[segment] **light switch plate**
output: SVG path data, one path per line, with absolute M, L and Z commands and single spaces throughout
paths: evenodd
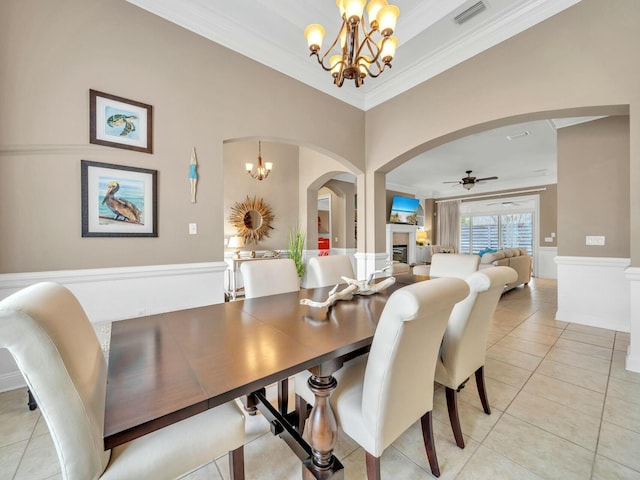
M 553 241 L 553 238 L 551 237 L 545 237 L 545 242 L 550 243 L 554 242 Z
M 601 246 L 605 245 L 605 236 L 586 236 L 586 245 L 590 245 Z
M 190 223 L 189 226 L 189 233 L 190 235 L 194 235 L 197 234 L 197 224 L 195 223 Z

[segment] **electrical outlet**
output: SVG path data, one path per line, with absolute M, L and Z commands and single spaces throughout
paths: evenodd
M 605 236 L 586 236 L 586 245 L 599 246 L 604 246 L 605 244 Z
M 554 242 L 553 241 L 553 237 L 545 237 L 545 242 L 550 243 Z
M 189 226 L 189 234 L 192 235 L 196 235 L 197 233 L 197 224 L 195 223 L 190 223 Z

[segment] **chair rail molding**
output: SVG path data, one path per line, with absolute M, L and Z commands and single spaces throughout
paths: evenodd
M 627 370 L 640 373 L 640 267 L 630 267 L 625 270 L 625 275 L 630 284 L 630 343 L 628 347 L 625 366 Z
M 630 333 L 631 303 L 629 282 L 625 276 L 625 270 L 630 264 L 629 258 L 556 256 L 555 260 L 557 267 L 557 283 L 558 309 L 556 315 L 557 320 L 620 331 Z
M 84 308 L 91 322 L 111 321 L 224 302 L 224 276 L 227 266 L 225 262 L 199 263 L 108 268 L 0 274 L 0 300 L 25 287 L 38 282 L 51 281 L 64 285 L 74 293 Z

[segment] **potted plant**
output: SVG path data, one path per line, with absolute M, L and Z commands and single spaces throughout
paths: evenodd
M 298 275 L 301 278 L 305 275 L 305 265 L 303 261 L 303 252 L 305 240 L 305 233 L 296 226 L 296 227 L 289 231 L 289 239 L 288 250 L 289 256 L 295 263 Z

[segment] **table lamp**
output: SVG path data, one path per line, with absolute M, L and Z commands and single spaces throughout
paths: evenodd
M 235 253 L 235 258 L 240 258 L 240 248 L 245 246 L 244 242 L 243 237 L 237 236 L 233 236 L 229 238 L 228 244 L 228 248 L 233 248 Z
M 418 230 L 416 233 L 416 242 L 420 245 L 425 245 L 428 239 L 427 232 L 423 230 Z

